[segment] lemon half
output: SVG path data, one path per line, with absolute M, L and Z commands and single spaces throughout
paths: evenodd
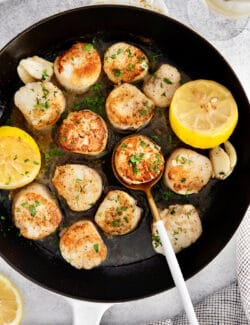
M 9 126 L 2 126 L 0 129 L 0 188 L 8 190 L 18 188 L 23 186 L 33 181 L 39 172 L 41 165 L 41 156 L 39 148 L 35 141 L 29 134 L 22 130 L 18 128 Z
M 195 80 L 186 83 L 176 90 L 170 105 L 169 114 L 170 123 L 171 127 L 178 137 L 185 143 L 193 147 L 206 149 L 215 147 L 223 143 L 229 138 L 236 126 L 238 119 L 238 110 L 237 105 L 230 91 L 222 85 L 214 81 L 208 80 Z
M 0 325 L 16 325 L 20 324 L 21 321 L 23 316 L 23 300 L 19 291 L 15 286 L 7 277 L 0 273 Z

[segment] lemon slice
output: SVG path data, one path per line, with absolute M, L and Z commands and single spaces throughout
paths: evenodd
M 23 316 L 23 300 L 19 291 L 9 279 L 0 273 L 0 325 L 15 325 L 20 324 L 21 321 Z
M 186 83 L 177 89 L 173 97 L 170 107 L 169 114 L 170 124 L 173 130 L 180 139 L 185 143 L 193 147 L 200 148 L 211 148 L 219 145 L 227 140 L 233 132 L 238 120 L 238 112 L 237 105 L 230 91 L 222 85 L 214 81 L 208 80 L 194 80 Z
M 19 128 L 7 126 L 2 126 L 0 129 L 0 188 L 8 190 L 18 188 L 23 186 L 33 181 L 39 172 L 41 165 L 41 155 L 38 146 L 33 138 L 27 133 Z

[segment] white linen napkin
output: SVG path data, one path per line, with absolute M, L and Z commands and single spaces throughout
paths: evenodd
M 200 325 L 246 325 L 250 324 L 250 210 L 249 208 L 238 230 L 236 250 L 237 276 L 238 281 L 230 284 L 229 286 L 207 297 L 201 302 L 194 306 L 197 317 Z M 152 321 L 147 325 L 190 325 L 184 313 L 171 320 L 167 319 L 162 321 Z

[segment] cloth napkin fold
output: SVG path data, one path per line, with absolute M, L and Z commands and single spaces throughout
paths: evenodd
M 249 208 L 240 226 L 237 234 L 236 247 L 237 278 L 237 282 L 232 283 L 227 287 L 207 297 L 201 302 L 194 306 L 197 317 L 200 325 L 250 325 L 250 210 Z M 171 320 L 167 319 L 162 321 L 153 321 L 147 325 L 190 325 L 184 313 Z

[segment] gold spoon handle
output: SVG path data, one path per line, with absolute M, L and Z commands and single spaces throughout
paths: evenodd
M 155 222 L 156 221 L 157 221 L 161 220 L 161 218 L 157 207 L 153 197 L 150 189 L 147 189 L 145 192 L 147 197 L 151 212 Z
M 160 215 L 151 192 L 149 188 L 146 192 L 148 201 L 156 226 L 162 245 L 167 262 L 173 279 L 181 297 L 183 305 L 189 321 L 191 325 L 199 325 L 196 316 L 190 296 L 188 291 L 186 285 L 182 272 L 170 241 L 165 227 L 163 222 L 160 217 Z

